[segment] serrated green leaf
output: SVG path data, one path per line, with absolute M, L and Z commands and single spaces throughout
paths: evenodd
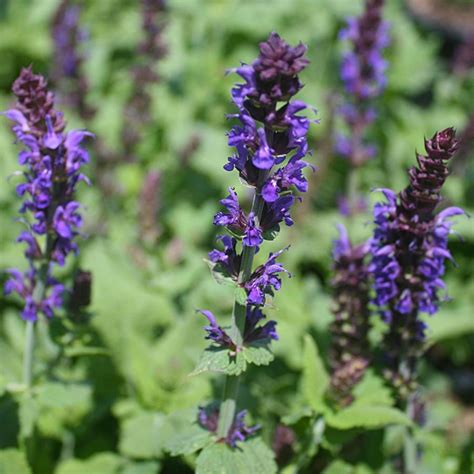
M 31 474 L 31 471 L 27 463 L 24 453 L 18 450 L 14 449 L 8 449 L 4 450 L 0 450 L 0 474 Z
M 396 424 L 408 426 L 412 423 L 405 413 L 395 408 L 386 406 L 368 405 L 354 403 L 354 404 L 336 413 L 326 413 L 326 420 L 327 424 L 334 428 L 341 429 L 364 428 L 377 428 L 392 424 Z
M 269 340 L 266 343 L 260 342 L 248 345 L 243 348 L 243 354 L 247 362 L 258 366 L 270 364 L 274 359 L 274 355 L 271 349 Z
M 183 410 L 170 414 L 167 418 L 163 431 L 165 436 L 164 449 L 174 456 L 181 455 L 191 454 L 203 448 L 212 441 L 212 437 L 209 431 L 202 428 L 197 422 L 198 415 L 196 410 Z
M 160 413 L 144 412 L 130 418 L 125 419 L 121 425 L 121 430 L 119 446 L 119 451 L 126 456 L 139 459 L 149 459 L 158 457 L 162 450 L 164 440 L 161 434 L 166 417 Z
M 329 384 L 329 378 L 315 343 L 311 336 L 306 335 L 304 341 L 304 360 L 302 386 L 304 396 L 309 405 L 318 413 L 324 413 L 327 409 L 324 400 L 324 396 Z
M 225 444 L 219 443 L 213 444 L 205 448 L 198 457 L 196 463 L 196 474 L 247 474 L 251 473 L 272 474 L 277 472 L 277 467 L 275 462 L 273 453 L 263 442 L 260 438 L 253 438 L 239 444 L 237 448 L 232 449 Z
M 210 347 L 204 351 L 198 364 L 194 371 L 189 375 L 196 375 L 207 371 L 223 373 L 237 376 L 246 370 L 246 361 L 242 352 L 232 353 L 229 350 L 215 347 Z

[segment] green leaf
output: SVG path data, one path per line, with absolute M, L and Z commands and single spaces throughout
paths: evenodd
M 405 413 L 395 408 L 386 406 L 368 405 L 354 403 L 354 404 L 334 414 L 330 413 L 326 413 L 326 420 L 327 424 L 334 428 L 341 429 L 364 428 L 377 428 L 392 424 L 396 424 L 408 426 L 412 423 Z
M 166 417 L 160 413 L 144 412 L 130 418 L 125 419 L 121 425 L 121 432 L 119 446 L 119 451 L 126 456 L 133 458 L 144 459 L 149 459 L 158 457 L 162 450 L 163 441 L 162 430 Z
M 263 442 L 260 438 L 254 438 L 238 444 L 237 448 L 232 449 L 225 444 L 219 443 L 213 444 L 205 448 L 200 454 L 197 459 L 196 466 L 196 474 L 246 474 L 253 473 L 272 474 L 277 472 L 277 467 L 275 462 L 273 453 Z
M 189 375 L 196 375 L 207 371 L 223 373 L 237 376 L 246 370 L 246 361 L 242 352 L 232 353 L 229 350 L 211 346 L 204 351 L 198 364 L 194 371 Z
M 19 401 L 19 409 L 20 431 L 20 438 L 25 439 L 31 437 L 39 414 L 39 409 L 37 401 L 29 394 L 23 394 Z
M 359 384 L 357 384 L 353 391 L 353 394 L 355 398 L 355 403 L 369 405 L 371 404 L 393 406 L 393 400 L 391 396 L 389 388 L 386 386 L 381 378 L 376 376 L 374 372 L 370 369 L 366 371 L 366 372 L 363 378 Z
M 95 474 L 119 474 L 120 469 L 124 462 L 121 457 L 114 453 L 108 452 L 104 452 L 95 455 L 85 460 L 71 459 L 65 461 L 61 463 L 55 473 L 56 474 L 82 474 L 86 473 Z
M 270 341 L 262 342 L 264 341 L 259 341 L 258 343 L 254 343 L 244 347 L 243 352 L 245 359 L 248 363 L 258 365 L 256 366 L 266 365 L 270 364 L 274 359 L 274 355 L 270 347 Z
M 160 465 L 157 461 L 147 461 L 145 462 L 128 462 L 123 468 L 120 472 L 120 474 L 158 474 Z
M 473 310 L 472 306 L 467 305 L 464 307 L 451 311 L 443 310 L 437 317 L 429 319 L 428 343 L 429 345 L 448 339 L 474 333 L 474 319 L 472 315 Z
M 39 386 L 37 390 L 36 400 L 39 408 L 38 427 L 44 434 L 61 439 L 65 428 L 77 426 L 91 409 L 93 404 L 91 387 L 84 384 L 68 384 L 56 382 L 50 382 Z
M 324 402 L 324 396 L 329 384 L 329 378 L 315 343 L 311 336 L 306 335 L 304 341 L 304 359 L 302 385 L 303 393 L 306 400 L 313 409 L 320 414 L 328 410 Z
M 265 240 L 269 241 L 273 241 L 277 236 L 278 235 L 280 230 L 280 226 L 279 225 L 270 229 L 265 230 L 262 235 L 264 239 Z
M 247 301 L 247 293 L 245 289 L 241 287 L 237 286 L 235 290 L 235 300 L 241 305 L 246 305 Z
M 212 441 L 212 437 L 209 431 L 202 428 L 197 422 L 197 410 L 193 409 L 191 410 L 181 410 L 171 414 L 167 418 L 166 423 L 163 430 L 165 438 L 164 445 L 164 449 L 169 452 L 172 456 L 191 454 L 203 448 Z
M 0 450 L 0 474 L 31 474 L 31 471 L 27 463 L 24 453 L 18 450 L 14 449 L 8 449 L 4 450 Z
M 212 275 L 216 282 L 223 285 L 231 287 L 237 287 L 236 281 L 228 275 L 228 271 L 222 264 L 213 262 L 209 260 L 205 259 L 204 260 L 208 265 Z

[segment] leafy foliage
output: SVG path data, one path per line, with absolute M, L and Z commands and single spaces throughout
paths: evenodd
M 342 48 L 336 36 L 346 17 L 360 12 L 363 3 L 346 0 L 299 0 L 272 2 L 170 0 L 164 18 L 164 40 L 168 53 L 156 67 L 161 80 L 149 88 L 150 117 L 132 160 L 123 161 L 123 109 L 133 89 L 132 71 L 137 64 L 137 45 L 143 38 L 138 2 L 126 0 L 83 1 L 82 6 L 84 72 L 88 82 L 87 103 L 98 111 L 88 120 L 69 108 L 63 91 L 50 80 L 71 127 L 89 128 L 97 137 L 88 144 L 93 160 L 87 172 L 93 184 L 80 190 L 78 198 L 84 205 L 86 239 L 81 240 L 77 263 L 62 269 L 60 278 L 70 282 L 76 265 L 93 273 L 92 304 L 78 321 L 66 312 L 38 326 L 33 389 L 29 394 L 22 383 L 24 328 L 18 298 L 0 295 L 0 472 L 8 474 L 153 474 L 160 472 L 272 473 L 286 473 L 391 473 L 409 420 L 396 406 L 381 374 L 384 356 L 380 342 L 385 326 L 375 313 L 371 320 L 372 367 L 355 389 L 353 405 L 338 409 L 326 398 L 330 374 L 327 362 L 331 310 L 331 244 L 341 217 L 336 204 L 346 185 L 348 165 L 332 153 L 332 137 L 342 124 L 332 118 L 339 102 L 338 64 Z M 282 230 L 279 239 L 265 243 L 270 252 L 292 244 L 282 259 L 292 275 L 265 310 L 266 318 L 278 321 L 279 342 L 248 346 L 235 355 L 215 348 L 206 349 L 198 308 L 210 308 L 230 318 L 234 297 L 245 297 L 232 281 L 223 281 L 216 267 L 211 276 L 202 259 L 216 242 L 211 219 L 233 179 L 221 169 L 228 153 L 225 115 L 233 112 L 228 93 L 236 79 L 224 71 L 255 56 L 258 43 L 274 29 L 291 43 L 306 42 L 311 63 L 304 73 L 301 99 L 317 106 L 321 122 L 310 131 L 311 161 L 319 169 L 308 173 L 309 193 L 292 213 L 299 226 Z M 453 53 L 460 42 L 445 32 L 449 18 L 434 28 L 429 21 L 417 19 L 401 2 L 385 2 L 392 40 L 388 50 L 388 85 L 377 106 L 379 115 L 369 137 L 377 146 L 377 154 L 359 174 L 360 187 L 372 206 L 380 197 L 369 190 L 380 187 L 399 189 L 406 184 L 406 169 L 414 163 L 414 153 L 435 130 L 452 125 L 461 133 L 473 111 L 474 69 L 453 73 Z M 472 381 L 474 290 L 474 226 L 468 217 L 455 226 L 463 240 L 451 237 L 451 249 L 458 268 L 448 264 L 445 275 L 449 298 L 435 317 L 426 318 L 428 342 L 420 377 L 427 403 L 426 426 L 416 432 L 423 449 L 419 472 L 470 473 L 472 446 Z M 60 0 L 36 2 L 0 1 L 0 110 L 7 110 L 13 101 L 10 88 L 21 67 L 29 64 L 50 78 L 54 56 L 49 29 Z M 239 389 L 239 402 L 262 427 L 259 435 L 231 450 L 198 424 L 196 407 L 221 396 L 223 388 L 217 375 L 244 373 Z M 6 280 L 5 269 L 25 266 L 22 246 L 13 242 L 24 224 L 18 220 L 17 151 L 6 119 L 0 117 L 0 284 Z M 472 147 L 455 159 L 442 206 L 454 203 L 474 215 L 474 175 Z M 157 211 L 153 218 L 159 229 L 156 243 L 145 243 L 140 234 L 140 194 L 148 171 L 161 172 Z M 111 165 L 112 195 L 100 188 L 100 146 L 119 159 Z M 360 242 L 371 235 L 370 214 L 354 215 L 349 225 L 352 240 Z M 282 424 L 294 431 L 293 443 L 273 455 L 276 428 Z M 254 258 L 259 265 L 268 256 L 261 250 Z

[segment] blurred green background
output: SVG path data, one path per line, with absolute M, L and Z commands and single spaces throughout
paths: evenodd
M 58 361 L 58 350 L 46 336 L 36 352 L 43 400 L 33 410 L 11 395 L 11 383 L 21 379 L 23 324 L 18 314 L 20 305 L 14 298 L 0 298 L 0 449 L 14 448 L 20 433 L 33 429 L 41 438 L 39 445 L 31 448 L 35 473 L 70 474 L 74 472 L 120 473 L 191 472 L 193 459 L 172 460 L 153 441 L 160 417 L 219 397 L 222 381 L 211 376 L 188 377 L 204 348 L 203 319 L 194 310 L 205 307 L 224 319 L 231 314 L 233 291 L 215 284 L 203 260 L 213 247 L 216 231 L 211 221 L 228 186 L 239 186 L 236 175 L 222 170 L 228 155 L 226 114 L 234 112 L 229 90 L 238 77 L 225 71 L 257 56 L 259 43 L 275 30 L 290 43 L 305 42 L 311 64 L 301 75 L 305 86 L 298 97 L 317 108 L 320 123 L 311 128 L 312 163 L 318 167 L 303 202 L 294 210 L 295 226 L 282 232 L 261 254 L 292 244 L 282 260 L 294 277 L 286 279 L 269 312 L 278 322 L 280 341 L 274 345 L 276 360 L 270 367 L 251 369 L 242 390 L 242 402 L 263 426 L 263 436 L 269 441 L 275 424 L 297 403 L 295 393 L 302 367 L 302 337 L 312 333 L 324 355 L 327 345 L 330 314 L 331 241 L 336 237 L 335 223 L 345 220 L 337 211 L 337 200 L 346 182 L 347 164 L 332 153 L 332 136 L 342 125 L 333 112 L 343 93 L 337 70 L 344 46 L 336 38 L 346 16 L 361 12 L 362 1 L 344 0 L 205 1 L 170 0 L 163 15 L 166 55 L 153 66 L 161 78 L 149 87 L 150 118 L 144 125 L 132 159 L 116 159 L 101 168 L 105 156 L 123 157 L 124 108 L 133 93 L 132 69 L 137 65 L 137 46 L 142 39 L 140 2 L 129 0 L 85 0 L 81 4 L 81 24 L 86 34 L 80 45 L 88 91 L 85 101 L 96 113 L 87 120 L 68 105 L 66 96 L 57 95 L 57 107 L 63 109 L 70 127 L 86 127 L 97 136 L 91 143 L 90 187 L 82 186 L 78 198 L 84 205 L 86 239 L 80 242 L 79 266 L 94 273 L 90 325 L 75 327 L 73 336 L 59 332 L 48 336 L 63 344 Z M 423 138 L 451 125 L 461 134 L 471 125 L 471 143 L 467 138 L 443 192 L 447 202 L 474 213 L 473 116 L 474 70 L 471 64 L 459 69 L 459 49 L 468 38 L 452 23 L 414 14 L 402 1 L 387 1 L 385 17 L 391 24 L 391 44 L 387 50 L 389 85 L 378 102 L 379 117 L 369 134 L 378 147 L 377 156 L 362 170 L 361 187 L 372 204 L 380 197 L 371 189 L 386 186 L 399 191 L 407 182 L 406 169 L 415 162 L 415 149 L 423 151 Z M 474 227 L 471 219 L 460 218 L 451 244 L 458 268 L 448 264 L 446 281 L 451 299 L 429 323 L 429 351 L 420 368 L 429 406 L 423 473 L 467 473 L 474 440 L 474 366 Z M 56 60 L 50 27 L 59 4 L 56 0 L 0 0 L 0 109 L 5 110 L 15 102 L 9 88 L 22 67 L 32 64 L 35 72 L 51 77 Z M 0 120 L 0 269 L 25 266 L 21 247 L 13 242 L 23 226 L 16 221 L 19 204 L 15 192 L 18 149 L 6 118 Z M 159 186 L 152 192 L 151 237 L 144 236 L 141 194 L 148 172 L 160 172 Z M 369 212 L 352 219 L 350 235 L 357 242 L 371 236 L 371 218 Z M 459 15 L 472 10 L 472 2 L 445 2 L 460 5 Z M 374 315 L 375 342 L 383 328 Z M 369 472 L 383 472 L 373 459 Z M 70 278 L 72 267 L 64 269 L 64 278 Z

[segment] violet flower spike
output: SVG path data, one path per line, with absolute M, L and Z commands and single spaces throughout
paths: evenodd
M 375 295 L 374 303 L 389 327 L 384 339 L 386 354 L 386 376 L 398 390 L 400 397 L 406 398 L 416 388 L 416 363 L 423 350 L 425 324 L 419 319 L 420 313 L 435 314 L 443 298 L 440 294 L 446 288 L 443 281 L 445 260 L 453 260 L 448 248 L 448 238 L 452 225 L 451 218 L 464 213 L 460 208 L 450 207 L 436 214 L 436 209 L 441 200 L 440 190 L 449 174 L 447 163 L 456 152 L 458 145 L 453 128 L 449 128 L 434 134 L 430 140 L 425 140 L 426 155 L 417 154 L 417 165 L 408 171 L 410 184 L 397 195 L 392 190 L 382 190 L 387 200 L 374 206 L 374 235 L 371 242 L 372 261 L 370 267 L 374 280 Z
M 19 164 L 24 167 L 23 177 L 25 181 L 17 186 L 17 193 L 23 200 L 20 210 L 29 224 L 28 230 L 22 231 L 16 241 L 26 243 L 25 256 L 29 263 L 29 270 L 22 274 L 17 270 L 10 270 L 11 278 L 6 282 L 5 289 L 7 293 L 15 292 L 25 301 L 23 318 L 35 322 L 41 312 L 48 317 L 52 317 L 55 310 L 61 306 L 61 294 L 65 289 L 51 277 L 54 264 L 63 265 L 70 252 L 77 253 L 78 249 L 75 241 L 82 225 L 82 217 L 80 213 L 80 204 L 73 199 L 77 183 L 88 179 L 81 173 L 81 167 L 89 161 L 88 153 L 82 146 L 82 141 L 92 133 L 76 130 L 64 132 L 65 125 L 62 114 L 54 109 L 54 95 L 48 90 L 45 79 L 40 75 L 34 74 L 30 67 L 22 70 L 18 78 L 13 85 L 13 91 L 17 97 L 16 107 L 5 113 L 6 117 L 14 122 L 13 130 L 19 142 L 25 146 L 19 155 Z M 40 297 L 34 292 L 39 280 L 42 280 L 43 291 Z M 41 248 L 38 242 L 38 237 L 47 235 L 45 248 Z
M 358 193 L 356 176 L 357 170 L 376 155 L 377 150 L 374 144 L 368 143 L 365 137 L 367 129 L 373 122 L 377 115 L 374 105 L 375 99 L 381 95 L 386 85 L 385 72 L 388 64 L 383 57 L 383 51 L 389 43 L 388 23 L 382 20 L 382 11 L 384 0 L 366 0 L 363 13 L 358 18 L 349 18 L 346 25 L 339 34 L 339 38 L 349 42 L 352 49 L 344 54 L 341 64 L 340 75 L 345 91 L 344 103 L 340 106 L 338 111 L 347 128 L 347 134 L 337 134 L 335 141 L 335 152 L 346 159 L 350 167 L 347 182 L 347 191 L 345 197 L 340 198 L 340 209 L 342 214 L 350 216 L 357 213 L 366 211 L 362 198 Z
M 330 356 L 330 364 L 332 371 L 329 391 L 329 395 L 339 406 L 348 406 L 353 400 L 352 391 L 356 384 L 362 379 L 369 362 L 369 342 L 368 338 L 370 313 L 369 306 L 369 274 L 367 262 L 370 246 L 369 241 L 357 246 L 351 243 L 346 229 L 343 225 L 339 225 L 339 238 L 334 241 L 333 248 L 333 269 L 334 275 L 332 281 L 334 292 L 334 304 L 333 309 L 334 319 L 330 326 L 331 337 Z
M 236 353 L 253 344 L 265 344 L 278 339 L 275 321 L 266 321 L 262 310 L 268 297 L 281 288 L 280 274 L 287 271 L 276 260 L 282 251 L 270 255 L 267 261 L 255 269 L 251 268 L 254 257 L 266 240 L 274 239 L 282 223 L 292 226 L 291 209 L 296 200 L 295 191 L 305 192 L 308 184 L 302 170 L 310 165 L 304 160 L 308 152 L 307 134 L 312 121 L 303 114 L 311 107 L 301 101 L 293 100 L 293 96 L 303 87 L 297 74 L 309 63 L 304 56 L 306 49 L 305 45 L 290 46 L 275 33 L 271 33 L 267 41 L 260 44 L 260 55 L 251 65 L 244 64 L 233 70 L 245 81 L 233 87 L 231 95 L 238 112 L 227 117 L 235 121 L 228 135 L 228 143 L 234 150 L 224 167 L 226 171 L 237 171 L 241 180 L 255 191 L 251 209 L 245 211 L 234 189 L 229 187 L 229 195 L 220 202 L 225 209 L 215 215 L 213 224 L 225 227 L 232 236 L 219 236 L 224 250 L 215 249 L 209 253 L 209 265 L 217 281 L 236 284 L 236 296 L 230 329 L 224 332 L 211 313 L 205 313 L 210 323 L 206 328 L 208 338 L 215 344 Z M 224 397 L 218 413 L 211 417 L 200 414 L 201 425 L 216 433 L 217 437 L 233 447 L 254 431 L 246 429 L 243 423 L 245 412 L 235 413 L 237 393 L 236 377 L 228 375 Z

